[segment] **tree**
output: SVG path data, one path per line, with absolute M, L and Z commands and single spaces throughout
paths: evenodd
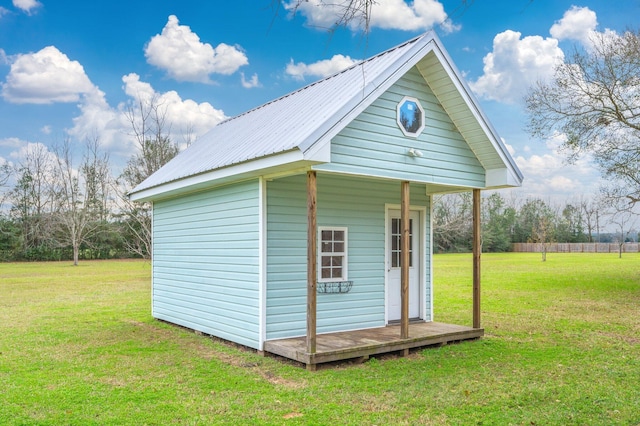
M 12 169 L 10 164 L 5 162 L 0 167 L 0 215 L 3 211 L 3 205 L 5 200 L 8 196 L 9 191 L 8 190 L 8 183 L 12 175 Z
M 638 218 L 628 204 L 622 202 L 618 199 L 613 202 L 609 223 L 614 226 L 615 230 L 614 238 L 619 248 L 619 258 L 622 258 L 623 247 L 635 225 Z
M 487 197 L 483 199 L 482 220 L 482 241 L 483 251 L 490 252 L 504 252 L 511 250 L 512 236 L 514 231 L 516 212 L 514 208 L 506 205 L 505 201 L 498 192 L 494 192 Z
M 55 170 L 55 162 L 52 155 L 43 144 L 33 144 L 28 149 L 24 159 L 14 167 L 14 174 L 16 178 L 16 183 L 8 195 L 8 200 L 11 204 L 10 216 L 20 230 L 21 245 L 24 256 L 29 257 L 29 251 L 39 249 L 50 242 L 51 232 L 51 220 L 54 202 L 54 194 L 52 183 Z
M 568 155 L 568 160 L 573 161 L 586 153 L 591 154 L 604 176 L 617 182 L 608 193 L 619 198 L 626 198 L 627 202 L 634 204 L 640 201 L 640 88 L 640 33 L 630 30 L 619 36 L 610 32 L 592 35 L 590 47 L 583 51 L 575 50 L 570 60 L 557 66 L 552 81 L 539 83 L 531 88 L 526 98 L 526 104 L 529 117 L 528 129 L 533 136 L 546 138 L 563 134 L 566 138 L 562 146 Z
M 514 235 L 515 234 L 515 242 L 529 242 L 537 244 L 542 254 L 542 260 L 546 262 L 546 255 L 549 244 L 553 241 L 554 237 L 555 216 L 553 211 L 546 202 L 540 199 L 528 199 L 520 209 L 517 216 Z
M 330 8 L 335 15 L 335 20 L 333 26 L 327 29 L 333 31 L 339 27 L 356 26 L 361 28 L 367 33 L 369 32 L 371 16 L 371 12 L 373 5 L 377 3 L 377 0 L 344 0 L 341 2 L 333 0 L 317 0 L 317 7 Z M 287 3 L 285 7 L 292 13 L 296 14 L 302 5 L 309 0 L 294 0 Z M 272 0 L 272 9 L 278 11 L 283 2 L 280 0 Z
M 100 145 L 97 138 L 87 142 L 84 157 L 79 169 L 75 169 L 73 165 L 73 156 L 68 138 L 57 151 L 56 207 L 54 217 L 55 231 L 55 241 L 61 246 L 71 246 L 73 251 L 73 264 L 77 266 L 79 259 L 79 252 L 81 245 L 89 242 L 91 236 L 99 231 L 106 221 L 108 192 L 110 177 L 108 155 L 100 152 Z
M 129 250 L 145 258 L 151 256 L 151 203 L 133 203 L 126 194 L 174 157 L 179 151 L 179 146 L 170 139 L 170 126 L 167 122 L 167 109 L 159 101 L 156 96 L 146 100 L 139 98 L 137 103 L 128 108 L 127 115 L 138 150 L 129 160 L 120 178 L 120 200 L 121 222 L 124 226 L 125 242 Z
M 465 192 L 439 196 L 434 198 L 433 207 L 433 222 L 434 244 L 438 251 L 451 252 L 467 252 L 471 250 L 472 238 L 472 212 L 471 193 Z
M 332 27 L 327 28 L 331 33 L 340 27 L 354 27 L 363 30 L 365 34 L 369 33 L 374 6 L 381 0 L 312 0 L 312 5 L 321 8 L 328 9 L 324 12 L 328 14 L 333 14 L 335 17 Z M 303 5 L 309 3 L 309 0 L 291 0 L 284 2 L 281 0 L 272 0 L 272 7 L 277 13 L 280 9 L 280 6 L 284 3 L 286 9 L 295 15 Z M 474 3 L 474 0 L 460 0 L 460 5 L 455 9 L 460 13 L 464 13 L 464 11 Z
M 580 202 L 579 202 L 587 231 L 588 242 L 593 242 L 593 237 L 594 231 L 599 237 L 600 233 L 600 218 L 603 208 L 603 203 L 599 200 L 581 198 Z

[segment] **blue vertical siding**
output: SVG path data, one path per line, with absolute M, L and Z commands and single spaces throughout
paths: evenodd
M 319 333 L 381 326 L 385 324 L 384 312 L 385 300 L 385 204 L 400 204 L 400 183 L 322 174 L 318 174 L 318 226 L 348 227 L 348 279 L 354 282 L 350 293 L 338 294 L 317 294 L 317 329 Z M 267 305 L 266 338 L 271 339 L 304 335 L 306 331 L 306 231 L 307 227 L 306 196 L 306 176 L 300 175 L 269 182 L 267 188 Z M 412 206 L 425 206 L 428 216 L 430 208 L 424 185 L 412 185 Z M 427 217 L 424 224 L 427 228 L 424 252 L 428 260 L 430 236 L 428 226 L 431 220 Z M 424 295 L 429 300 L 430 267 L 428 262 L 425 271 L 427 287 Z M 431 319 L 428 302 L 425 318 Z
M 331 163 L 315 166 L 317 170 L 333 171 L 437 184 L 473 187 L 485 187 L 485 170 L 449 117 L 444 110 L 418 70 L 414 67 L 336 136 L 332 141 L 331 154 Z M 419 100 L 425 112 L 425 128 L 417 138 L 405 136 L 397 125 L 396 118 L 396 106 L 405 96 L 413 97 Z M 415 158 L 406 154 L 410 148 L 419 149 L 424 155 L 420 158 Z
M 154 246 L 153 272 L 153 312 L 155 317 L 251 347 L 259 348 L 259 188 L 257 179 L 155 203 L 154 210 L 153 242 Z

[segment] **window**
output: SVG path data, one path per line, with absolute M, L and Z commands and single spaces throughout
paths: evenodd
M 410 97 L 405 97 L 397 104 L 397 122 L 399 127 L 406 136 L 415 137 L 419 136 L 425 126 L 424 111 L 418 99 Z
M 400 268 L 402 265 L 401 246 L 402 248 L 402 234 L 401 219 L 397 218 L 393 218 L 391 223 L 392 227 L 391 234 L 391 266 L 394 268 Z M 410 218 L 409 225 L 409 233 L 410 237 L 409 250 L 409 259 L 410 267 L 413 267 L 413 220 Z
M 324 282 L 328 282 L 343 281 L 347 280 L 347 228 L 334 228 L 322 227 L 318 229 L 320 234 L 319 243 L 320 247 L 319 254 L 320 259 L 319 274 L 319 281 Z

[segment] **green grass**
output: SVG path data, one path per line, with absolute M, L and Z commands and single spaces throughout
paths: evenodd
M 330 424 L 573 425 L 640 425 L 640 255 L 626 253 L 621 260 L 614 254 L 550 254 L 543 264 L 538 254 L 483 254 L 482 319 L 487 335 L 481 340 L 414 352 L 408 357 L 383 356 L 360 365 L 344 363 L 311 373 L 289 362 L 268 358 L 153 320 L 150 315 L 149 263 L 134 261 L 81 262 L 79 268 L 63 263 L 0 264 L 0 424 L 76 425 L 165 424 Z M 434 263 L 436 321 L 471 324 L 471 255 L 436 255 Z

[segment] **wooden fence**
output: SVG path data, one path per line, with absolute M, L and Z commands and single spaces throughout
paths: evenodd
M 618 253 L 620 249 L 619 244 L 615 243 L 547 243 L 547 252 L 552 253 Z M 541 243 L 513 243 L 512 248 L 512 252 L 541 252 Z M 626 243 L 622 245 L 622 251 L 625 253 L 636 253 L 640 251 L 640 243 Z

